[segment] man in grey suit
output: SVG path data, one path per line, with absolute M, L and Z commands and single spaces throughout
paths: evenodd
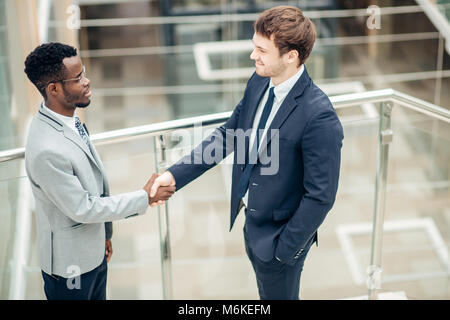
M 30 80 L 44 97 L 44 101 L 32 121 L 26 145 L 25 158 L 26 168 L 36 202 L 36 214 L 38 254 L 44 282 L 44 288 L 47 299 L 89 299 L 102 300 L 106 299 L 106 288 L 107 266 L 112 253 L 112 225 L 111 221 L 144 214 L 149 205 L 161 204 L 174 193 L 174 187 L 169 187 L 163 190 L 154 197 L 150 197 L 150 189 L 157 175 L 153 175 L 142 190 L 111 196 L 105 170 L 98 154 L 90 141 L 86 126 L 81 123 L 75 112 L 77 108 L 86 108 L 91 102 L 90 80 L 86 77 L 85 68 L 75 48 L 59 43 L 48 43 L 37 47 L 25 60 L 25 72 Z

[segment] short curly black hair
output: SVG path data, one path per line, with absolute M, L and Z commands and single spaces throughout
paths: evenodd
M 60 43 L 53 42 L 43 44 L 34 49 L 28 56 L 25 61 L 25 68 L 24 70 L 27 76 L 36 87 L 46 100 L 47 96 L 45 90 L 47 84 L 51 82 L 56 82 L 64 79 L 66 70 L 63 60 L 77 55 L 77 51 L 74 47 Z

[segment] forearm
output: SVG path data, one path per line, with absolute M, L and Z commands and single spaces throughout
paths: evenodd
M 83 186 L 81 182 L 77 176 L 73 174 L 73 169 L 70 162 L 64 156 L 57 153 L 52 154 L 46 153 L 36 158 L 36 164 L 33 173 L 34 180 L 43 191 L 51 202 L 64 214 L 73 220 L 82 223 L 97 223 L 111 221 L 125 218 L 132 215 L 145 213 L 148 203 L 148 195 L 146 191 L 142 190 L 126 193 L 114 196 L 104 197 L 90 194 L 87 187 Z
M 231 116 L 226 123 L 217 129 L 188 155 L 184 157 L 168 169 L 175 179 L 177 191 L 216 165 L 230 154 L 234 150 L 234 146 L 236 134 L 238 128 L 239 118 L 245 104 L 245 100 L 248 84 L 244 94 L 244 98 L 238 103 Z M 248 82 L 255 76 L 255 72 Z
M 185 156 L 169 168 L 168 170 L 173 176 L 176 182 L 176 190 L 179 190 L 189 183 L 197 178 L 204 173 L 218 164 L 234 150 L 234 131 L 230 130 L 227 130 L 226 125 L 218 128 L 199 145 L 194 149 L 192 150 L 190 154 Z
M 123 219 L 131 216 L 144 214 L 148 206 L 148 193 L 142 190 L 106 197 L 84 196 L 78 204 L 70 207 L 66 205 L 60 205 L 60 207 L 65 214 L 75 221 L 82 223 L 99 223 Z

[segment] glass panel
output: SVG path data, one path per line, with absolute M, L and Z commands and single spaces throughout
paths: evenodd
M 125 220 L 115 221 L 112 241 L 113 245 L 113 255 L 109 264 L 107 295 L 108 299 L 162 299 L 162 288 L 160 254 L 160 245 L 157 208 L 149 208 L 146 215 Z M 97 148 L 107 173 L 112 195 L 141 189 L 155 171 L 153 138 L 144 135 L 137 138 L 114 143 L 98 145 Z M 13 245 L 17 245 L 13 238 L 17 233 L 15 226 L 15 218 L 18 207 L 23 201 L 17 202 L 21 182 L 28 186 L 28 178 L 24 177 L 19 179 L 0 180 L 0 203 L 2 216 L 0 250 L 0 282 L 2 290 L 1 298 L 7 299 L 9 294 L 10 275 L 11 271 L 8 267 L 11 262 Z M 39 265 L 36 238 L 36 228 L 33 214 L 30 239 L 29 260 L 24 270 L 26 279 L 24 295 L 24 299 L 45 299 L 41 271 Z M 11 163 L 1 164 L 0 169 L 15 164 Z
M 255 279 L 243 245 L 243 235 L 242 231 L 244 219 L 243 212 L 237 219 L 232 231 L 228 233 L 229 227 L 229 207 L 231 182 L 232 157 L 228 158 L 176 193 L 168 203 L 170 226 L 173 278 L 173 299 L 258 299 Z M 213 130 L 214 126 L 193 130 L 180 130 L 166 136 L 167 146 L 167 162 L 171 164 L 178 160 L 183 154 L 188 154 L 193 146 L 197 144 Z M 178 144 L 173 143 L 180 140 Z
M 392 123 L 394 138 L 390 150 L 382 268 L 383 272 L 382 292 L 399 292 L 411 299 L 448 299 L 449 276 L 448 271 L 449 222 L 448 216 L 450 128 L 448 124 L 402 107 L 394 106 Z M 370 259 L 375 177 L 378 145 L 378 106 L 369 104 L 337 110 L 344 127 L 344 138 L 339 188 L 335 204 L 319 231 L 319 248 L 313 247 L 306 261 L 302 277 L 301 299 L 339 299 L 367 295 L 366 272 Z M 228 233 L 231 173 L 232 165 L 228 159 L 182 189 L 168 202 L 172 265 L 172 278 L 174 299 L 258 299 L 255 276 L 245 252 L 242 231 L 245 217 L 241 212 L 232 231 Z M 113 240 L 114 254 L 109 266 L 108 299 L 163 299 L 163 285 L 170 285 L 162 280 L 159 226 L 158 217 L 165 213 L 163 209 L 150 208 L 145 216 L 115 223 Z M 155 170 L 154 138 L 147 135 L 114 143 L 97 146 L 108 174 L 112 195 L 141 188 Z M 18 232 L 15 228 L 16 217 L 25 201 L 16 201 L 29 181 L 24 176 L 23 159 L 1 164 L 2 175 L 0 181 L 2 199 L 1 204 L 2 221 L 1 276 L 2 298 L 8 298 L 17 273 L 11 274 L 12 257 L 18 245 L 13 238 Z M 217 126 L 211 126 L 200 129 L 181 130 L 165 135 L 167 152 L 166 160 L 169 165 L 185 155 Z M 42 283 L 37 257 L 35 226 L 32 218 L 30 235 L 29 262 L 25 268 L 26 299 L 44 299 Z M 330 268 L 330 260 L 340 268 Z M 161 160 L 161 149 L 155 155 Z
M 16 178 L 0 180 L 0 276 L 0 299 L 10 299 L 18 296 L 13 293 L 20 289 L 20 281 L 26 277 L 25 269 L 16 263 L 19 256 L 26 258 L 24 262 L 26 267 L 29 245 L 26 235 L 22 233 L 25 237 L 20 241 L 17 236 L 20 228 L 26 227 L 25 219 L 22 217 L 31 217 L 31 213 L 26 211 L 26 206 L 29 193 L 27 178 Z M 5 169 L 6 166 L 13 170 L 17 169 L 14 164 L 7 164 L 2 166 L 1 170 Z M 21 225 L 18 224 L 19 213 L 21 213 Z
M 160 245 L 157 208 L 148 207 L 146 215 L 129 219 L 114 221 L 113 226 L 113 255 L 108 265 L 108 278 L 107 299 L 162 299 L 162 289 L 160 251 Z M 155 166 L 153 137 L 145 135 L 129 140 L 96 146 L 108 175 L 108 180 L 110 185 L 111 195 L 123 193 L 141 189 L 156 170 Z
M 246 219 L 241 211 L 231 232 L 229 232 L 229 207 L 231 187 L 232 156 L 176 193 L 168 203 L 169 210 L 173 276 L 173 299 L 259 299 L 255 276 L 245 251 L 242 230 Z M 302 299 L 335 299 L 358 296 L 367 294 L 366 279 L 365 273 L 370 261 L 370 244 L 359 243 L 358 234 L 351 231 L 354 224 L 369 224 L 367 235 L 371 237 L 377 150 L 378 120 L 365 115 L 363 107 L 357 106 L 338 110 L 344 125 L 345 138 L 342 153 L 342 163 L 340 184 L 336 202 L 332 210 L 319 230 L 319 239 L 320 247 L 311 250 L 303 271 L 302 282 Z M 202 135 L 194 137 L 194 129 L 166 135 L 168 163 L 172 163 L 191 151 L 192 146 L 199 144 Z M 203 128 L 204 138 L 215 127 Z M 330 261 L 342 267 L 330 268 Z M 371 105 L 376 115 L 378 111 L 375 106 Z M 179 136 L 183 137 L 179 143 L 175 143 Z M 202 132 L 198 127 L 196 132 Z
M 385 221 L 383 240 L 383 256 L 382 260 L 383 276 L 382 291 L 403 291 L 409 299 L 448 299 L 450 282 L 449 265 L 450 225 L 449 213 L 450 203 L 449 197 L 450 157 L 450 124 L 397 105 L 393 109 L 392 119 L 393 141 L 390 145 Z
M 0 182 L 5 181 L 12 180 L 18 178 L 27 176 L 26 175 L 26 174 L 24 166 L 24 160 L 22 159 L 14 159 L 16 160 L 12 160 L 5 162 L 0 162 Z

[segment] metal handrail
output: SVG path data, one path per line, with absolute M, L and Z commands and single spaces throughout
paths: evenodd
M 373 103 L 385 101 L 391 101 L 402 105 L 408 108 L 446 122 L 450 122 L 450 111 L 444 108 L 406 94 L 392 89 L 385 89 L 347 94 L 330 97 L 330 101 L 336 109 L 349 107 L 366 103 Z M 232 111 L 168 121 L 152 124 L 92 134 L 91 141 L 97 144 L 132 138 L 141 135 L 148 135 L 155 136 L 168 133 L 174 130 L 185 129 L 191 128 L 200 123 L 204 126 L 217 124 L 225 122 L 231 115 Z M 25 154 L 25 147 L 7 150 L 0 152 L 0 163 L 23 158 Z

